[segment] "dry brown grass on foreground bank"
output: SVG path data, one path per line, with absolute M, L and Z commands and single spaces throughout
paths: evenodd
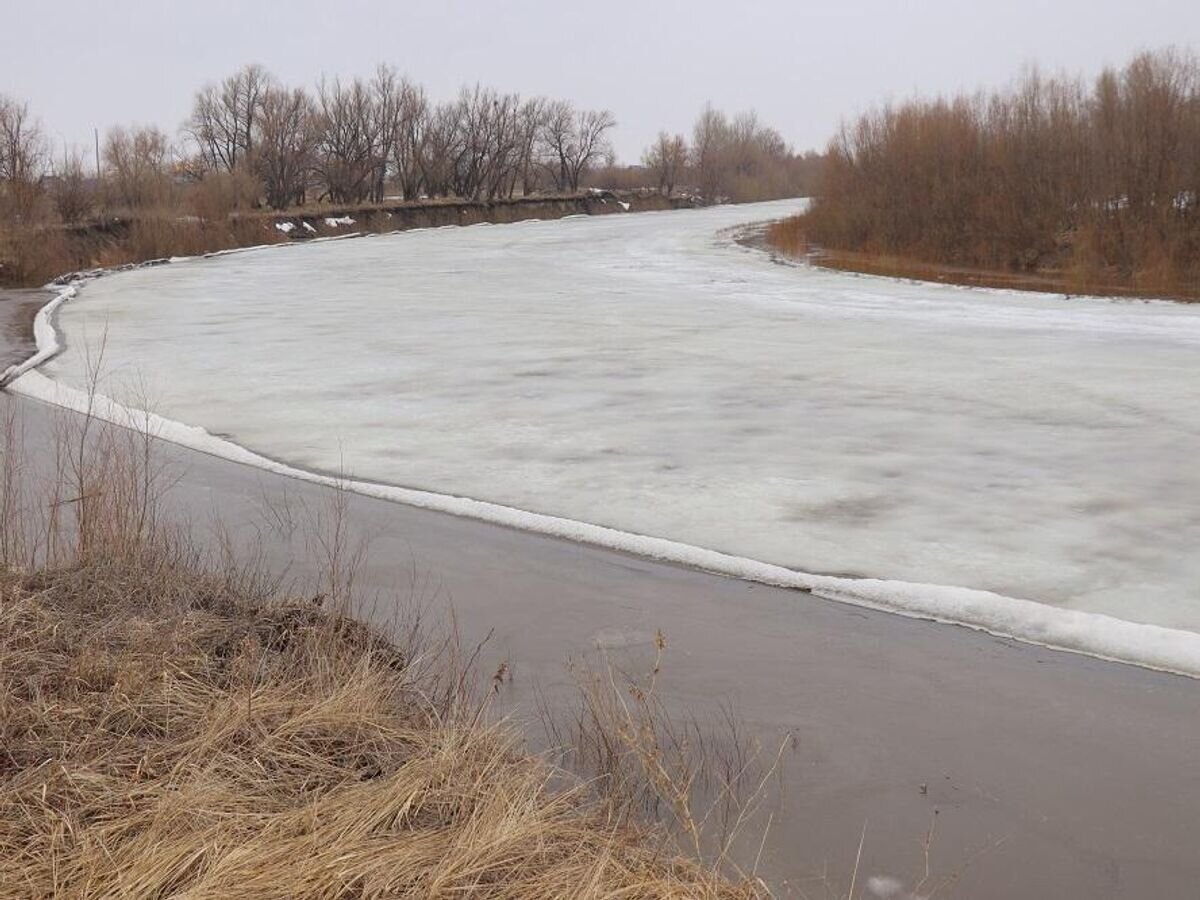
M 698 864 L 665 854 L 656 836 L 611 813 L 580 785 L 565 786 L 549 764 L 520 754 L 517 737 L 505 726 L 481 724 L 457 701 L 457 685 L 423 669 L 412 648 L 399 646 L 308 603 L 256 606 L 215 578 L 194 575 L 150 554 L 139 560 L 95 559 L 69 568 L 0 578 L 0 744 L 0 896 L 379 897 L 391 896 L 592 897 L 752 897 L 750 887 L 734 887 Z
M 164 523 L 160 504 L 172 478 L 154 465 L 149 438 L 82 417 L 67 417 L 45 449 L 53 474 L 41 482 L 23 453 L 20 422 L 11 414 L 0 430 L 0 788 L 0 897 L 362 898 L 407 896 L 743 898 L 766 893 L 756 881 L 734 882 L 682 852 L 671 828 L 639 818 L 637 800 L 653 793 L 682 821 L 694 768 L 679 768 L 657 741 L 654 723 L 629 715 L 590 717 L 592 740 L 617 752 L 610 760 L 628 774 L 644 759 L 650 778 L 584 780 L 563 770 L 551 756 L 528 756 L 513 725 L 490 722 L 457 643 L 410 616 L 384 636 L 341 614 L 356 552 L 346 539 L 340 492 L 316 519 L 327 535 L 313 540 L 325 593 L 289 600 L 253 566 L 208 563 L 181 530 Z

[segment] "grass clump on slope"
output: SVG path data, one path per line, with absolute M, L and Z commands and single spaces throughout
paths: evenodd
M 746 897 L 756 888 L 729 883 L 699 863 L 665 852 L 664 843 L 541 757 L 527 756 L 509 725 L 487 723 L 462 689 L 463 682 L 415 632 L 393 641 L 309 601 L 263 603 L 235 579 L 204 573 L 181 557 L 143 547 L 135 552 L 89 554 L 69 565 L 32 572 L 0 571 L 0 897 L 462 897 Z

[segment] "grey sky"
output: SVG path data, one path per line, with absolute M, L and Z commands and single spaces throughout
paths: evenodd
M 391 62 L 440 99 L 477 80 L 501 90 L 564 96 L 581 105 L 612 108 L 620 124 L 613 141 L 622 160 L 633 161 L 659 128 L 686 132 L 706 98 L 729 111 L 753 107 L 799 149 L 822 146 L 841 118 L 890 98 L 1004 84 L 1029 61 L 1048 69 L 1093 72 L 1106 63 L 1122 63 L 1137 50 L 1173 44 L 1200 50 L 1200 2 L 1188 0 L 1019 0 L 898 2 L 885 0 L 693 0 L 686 2 L 612 0 L 585 5 L 562 0 L 448 0 L 420 3 L 403 0 L 214 0 L 158 3 L 121 0 L 6 0 L 0 16 L 0 92 L 28 100 L 54 140 L 90 144 L 92 127 L 131 122 L 154 123 L 173 133 L 187 114 L 193 90 L 251 61 L 260 62 L 286 83 L 312 85 L 320 75 L 368 74 L 378 61 Z

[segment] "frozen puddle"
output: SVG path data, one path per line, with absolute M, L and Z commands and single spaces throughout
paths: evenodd
M 571 521 L 538 529 L 569 531 L 579 522 L 614 528 L 625 537 L 573 536 L 616 545 L 644 534 L 668 540 L 625 547 L 667 557 L 718 551 L 693 563 L 781 583 L 788 570 L 977 589 L 964 591 L 807 578 L 820 592 L 973 622 L 1003 632 L 1125 658 L 1145 658 L 1136 641 L 1165 641 L 1200 660 L 1196 638 L 1051 611 L 1045 606 L 1200 632 L 1200 309 L 1172 304 L 1078 300 L 900 283 L 783 266 L 731 242 L 727 229 L 789 213 L 798 202 L 437 230 L 237 254 L 121 273 L 87 283 L 58 313 L 68 349 L 40 371 L 70 386 L 84 383 L 85 347 L 107 331 L 105 393 L 129 403 L 138 378 L 149 388 L 157 412 L 296 467 L 464 497 Z M 54 387 L 35 373 L 17 387 L 45 394 Z M 1038 601 L 1040 605 L 1009 604 L 978 591 Z M 194 432 L 178 432 L 184 442 L 211 440 Z

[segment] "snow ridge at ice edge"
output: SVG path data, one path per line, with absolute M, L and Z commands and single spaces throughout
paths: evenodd
M 62 349 L 51 316 L 61 304 L 78 295 L 83 279 L 68 284 L 38 314 L 35 320 L 36 353 L 27 361 L 4 372 L 0 385 L 26 396 L 97 417 L 121 426 L 147 431 L 160 438 L 194 450 L 282 475 L 404 504 L 588 544 L 772 586 L 807 591 L 822 598 L 965 627 L 1054 649 L 1200 678 L 1200 633 L 1128 621 L 1098 613 L 1082 612 L 970 588 L 866 578 L 851 578 L 817 575 L 683 543 L 453 495 L 321 475 L 267 458 L 197 427 L 124 406 L 100 394 L 93 397 L 48 378 L 35 369 Z M 185 262 L 226 254 L 288 247 L 283 244 L 222 251 L 200 257 L 171 258 L 170 262 Z M 315 243 L 361 236 L 350 234 L 309 241 Z

